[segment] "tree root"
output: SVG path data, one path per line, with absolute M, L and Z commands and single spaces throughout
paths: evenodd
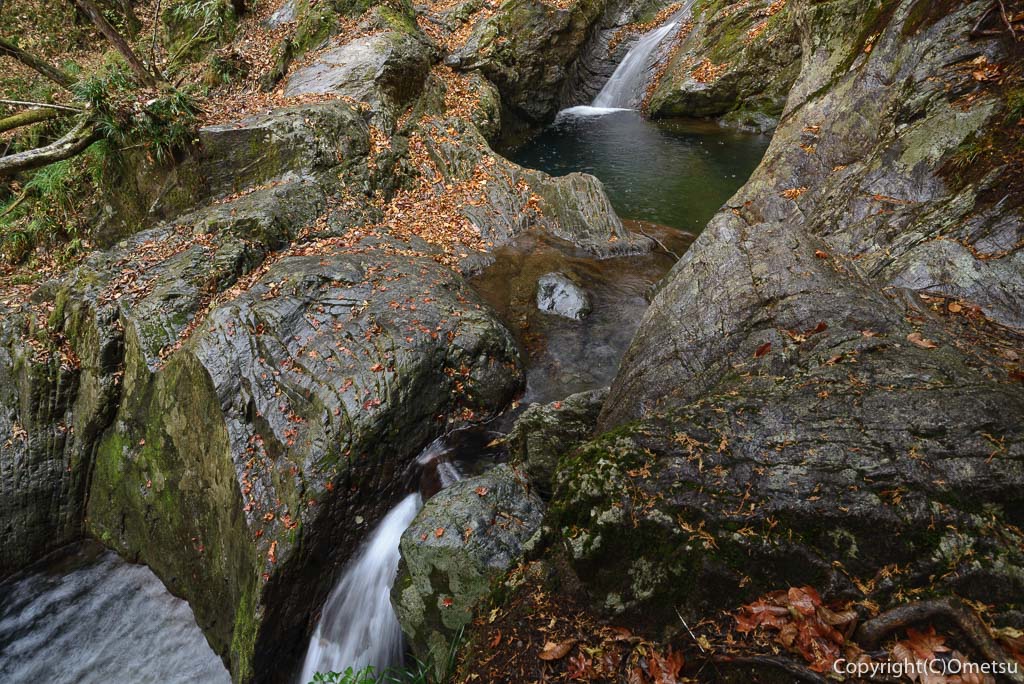
M 958 599 L 937 599 L 904 604 L 891 609 L 863 623 L 856 631 L 854 639 L 864 650 L 872 650 L 878 647 L 885 638 L 897 631 L 921 622 L 943 619 L 953 622 L 981 658 L 987 661 L 1013 663 L 1013 659 L 991 635 L 988 628 L 975 611 Z M 1007 679 L 1018 684 L 1024 684 L 1024 673 L 1006 673 Z

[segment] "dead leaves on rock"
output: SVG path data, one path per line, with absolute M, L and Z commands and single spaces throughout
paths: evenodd
M 547 661 L 558 660 L 566 656 L 575 644 L 576 640 L 570 640 L 561 643 L 547 642 L 538 657 L 539 659 Z
M 924 337 L 918 332 L 914 332 L 907 335 L 907 341 L 916 346 L 923 349 L 934 349 L 939 346 L 936 342 Z

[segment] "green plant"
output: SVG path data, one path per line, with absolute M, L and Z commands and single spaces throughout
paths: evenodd
M 187 92 L 175 89 L 161 93 L 158 97 L 145 102 L 138 101 L 138 92 L 129 74 L 123 67 L 114 66 L 76 84 L 75 91 L 78 97 L 90 105 L 99 133 L 116 148 L 125 149 L 139 147 L 145 149 L 157 164 L 169 161 L 175 151 L 188 145 L 194 137 L 198 108 L 194 100 Z
M 1006 109 L 1005 122 L 1008 124 L 1015 124 L 1024 118 L 1024 89 L 1017 89 L 1009 91 L 1006 98 L 1007 105 Z
M 227 0 L 182 0 L 168 8 L 164 16 L 169 30 L 174 37 L 169 62 L 173 64 L 192 53 L 203 44 L 218 40 L 226 36 L 235 19 L 233 5 Z

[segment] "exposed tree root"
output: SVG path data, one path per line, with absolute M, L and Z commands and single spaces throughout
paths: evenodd
M 897 631 L 916 624 L 941 619 L 945 619 L 954 623 L 979 656 L 989 662 L 1014 662 L 1006 651 L 991 635 L 988 628 L 975 611 L 957 599 L 938 599 L 904 604 L 891 609 L 864 623 L 857 629 L 854 639 L 863 649 L 872 650 L 878 647 L 885 638 Z M 1006 673 L 1007 679 L 1018 684 L 1024 684 L 1024 673 Z

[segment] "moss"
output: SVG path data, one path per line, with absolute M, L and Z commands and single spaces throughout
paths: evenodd
M 258 585 L 255 581 L 245 587 L 235 609 L 234 621 L 230 654 L 234 681 L 250 681 L 254 675 L 252 663 L 259 629 L 259 623 L 256 616 L 257 611 L 259 590 Z
M 187 355 L 178 356 L 154 379 L 142 364 L 137 344 L 129 334 L 125 365 L 125 395 L 115 426 L 103 436 L 97 449 L 88 504 L 88 530 L 96 537 L 115 547 L 120 553 L 147 563 L 175 594 L 187 597 L 214 650 L 225 655 L 235 641 L 233 617 L 225 612 L 225 604 L 239 604 L 261 567 L 244 521 L 242 503 L 218 402 L 205 370 Z M 239 638 L 249 642 L 255 637 L 245 632 Z

